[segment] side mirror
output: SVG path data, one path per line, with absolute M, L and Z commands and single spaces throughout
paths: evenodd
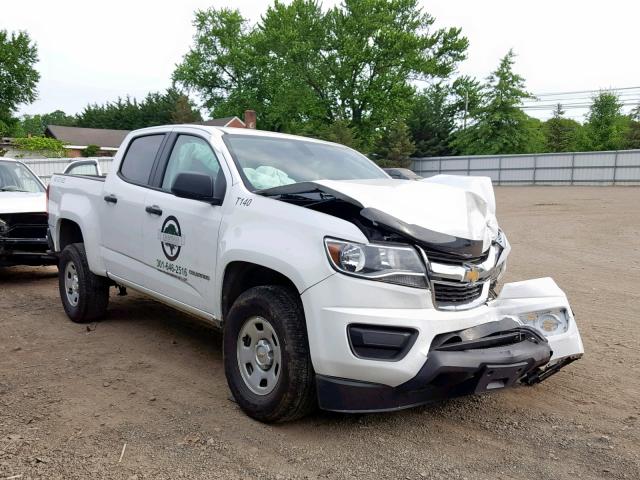
M 219 205 L 222 201 L 214 197 L 214 181 L 210 175 L 193 172 L 184 172 L 178 174 L 175 179 L 171 189 L 172 193 L 179 197 L 210 202 L 210 203 Z

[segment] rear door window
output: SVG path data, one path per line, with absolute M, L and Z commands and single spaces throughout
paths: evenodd
M 128 148 L 123 159 L 120 172 L 123 177 L 130 182 L 142 185 L 149 185 L 151 173 L 155 160 L 161 145 L 164 138 L 164 134 L 158 135 L 149 135 L 133 139 Z

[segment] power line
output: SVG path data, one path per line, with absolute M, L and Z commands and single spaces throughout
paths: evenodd
M 629 87 L 607 88 L 591 90 L 572 91 L 560 92 L 552 92 L 533 94 L 537 97 L 550 96 L 557 96 L 579 94 L 587 94 L 592 93 L 596 94 L 602 91 L 609 92 L 629 90 L 633 90 L 640 89 L 640 85 L 635 87 Z
M 534 109 L 542 110 L 549 109 L 553 109 L 557 108 L 558 103 L 554 103 L 552 104 L 539 104 L 521 105 L 520 108 L 533 110 Z M 585 102 L 583 103 L 560 103 L 562 109 L 572 109 L 589 108 L 594 102 Z M 620 106 L 634 106 L 640 104 L 640 99 L 637 99 L 624 102 L 620 102 Z

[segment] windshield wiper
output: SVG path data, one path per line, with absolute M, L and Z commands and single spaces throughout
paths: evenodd
M 285 185 L 256 191 L 255 193 L 260 195 L 285 201 L 305 203 L 305 206 L 311 206 L 323 203 L 334 201 L 338 199 L 335 195 L 327 192 L 322 188 L 311 182 L 301 182 L 301 183 Z
M 0 191 L 5 192 L 17 192 L 30 193 L 28 192 L 30 191 L 12 187 L 0 187 Z

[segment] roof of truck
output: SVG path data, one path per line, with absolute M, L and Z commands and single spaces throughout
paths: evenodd
M 195 124 L 176 124 L 174 125 L 168 125 L 149 127 L 142 129 L 132 131 L 131 133 L 148 133 L 160 131 L 166 131 L 173 128 L 182 128 L 197 129 L 210 132 L 220 132 L 224 134 L 259 136 L 275 138 L 286 138 L 294 140 L 302 140 L 307 141 L 341 146 L 345 148 L 350 148 L 339 144 L 311 137 L 307 137 L 263 130 L 243 128 L 223 127 Z

